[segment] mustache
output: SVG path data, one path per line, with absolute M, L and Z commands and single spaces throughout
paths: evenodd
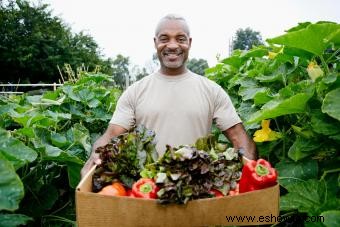
M 165 54 L 180 54 L 184 52 L 182 50 L 178 48 L 179 49 L 166 49 L 162 52 Z

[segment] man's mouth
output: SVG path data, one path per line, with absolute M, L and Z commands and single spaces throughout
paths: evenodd
M 183 52 L 179 50 L 175 51 L 164 51 L 163 54 L 165 56 L 169 56 L 172 57 L 170 56 L 174 57 L 179 56 L 183 54 Z
M 183 54 L 183 52 L 164 52 L 163 55 L 165 57 L 169 60 L 172 61 L 170 60 L 175 60 Z

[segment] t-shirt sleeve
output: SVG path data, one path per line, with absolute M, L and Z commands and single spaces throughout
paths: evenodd
M 110 124 L 115 124 L 120 126 L 128 130 L 132 128 L 135 124 L 135 108 L 133 98 L 133 94 L 132 87 L 130 87 L 126 90 L 125 90 L 119 99 L 117 103 L 116 108 L 110 121 Z
M 213 119 L 216 124 L 217 127 L 222 131 L 224 131 L 238 123 L 242 122 L 235 109 L 228 94 L 219 86 L 218 85 L 217 91 L 218 89 L 217 94 L 215 100 L 215 106 L 214 110 Z

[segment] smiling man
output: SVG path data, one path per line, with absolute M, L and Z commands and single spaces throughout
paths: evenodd
M 174 15 L 168 15 L 161 19 L 156 28 L 154 42 L 161 68 L 156 72 L 134 83 L 123 93 L 118 102 L 114 113 L 106 131 L 93 145 L 92 153 L 82 170 L 82 177 L 96 163 L 100 162 L 95 151 L 97 147 L 106 145 L 114 137 L 127 131 L 136 125 L 142 124 L 147 128 L 155 131 L 157 143 L 156 148 L 161 156 L 166 149 L 166 144 L 173 146 L 192 144 L 199 138 L 210 134 L 213 122 L 223 132 L 232 143 L 235 148 L 243 148 L 248 159 L 257 159 L 255 144 L 246 133 L 239 117 L 228 95 L 219 85 L 205 77 L 196 74 L 188 70 L 185 64 L 188 58 L 192 40 L 188 26 L 184 18 Z
M 169 15 L 160 21 L 156 29 L 154 41 L 161 67 L 160 72 L 166 75 L 178 75 L 186 72 L 185 62 L 188 58 L 189 50 L 191 46 L 191 40 L 189 29 L 184 19 L 173 15 Z

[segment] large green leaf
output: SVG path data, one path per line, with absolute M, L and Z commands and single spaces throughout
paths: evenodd
M 316 178 L 318 175 L 318 165 L 317 161 L 309 159 L 307 160 L 303 160 L 296 162 L 286 161 L 282 161 L 276 164 L 275 167 L 279 173 L 279 177 L 278 177 L 280 185 L 284 187 L 294 183 L 304 181 L 310 179 Z
M 46 160 L 53 160 L 58 162 L 67 163 L 76 163 L 80 165 L 84 164 L 83 163 L 83 161 L 79 158 L 76 156 L 72 155 L 65 151 L 64 151 L 57 147 L 52 146 L 48 144 L 46 144 L 45 147 L 45 156 L 43 156 L 43 159 Z
M 251 99 L 253 99 L 257 93 L 264 93 L 269 89 L 262 87 L 241 87 L 239 90 L 239 95 L 242 96 L 242 100 L 245 101 Z
M 240 116 L 243 121 L 250 115 L 256 112 L 257 110 L 250 100 L 249 102 L 242 102 L 238 108 L 237 107 L 237 112 L 238 112 Z M 247 129 L 255 129 L 259 128 L 259 124 L 257 123 L 249 124 L 245 123 L 246 130 Z
M 12 164 L 0 153 L 0 210 L 6 210 L 13 211 L 19 208 L 19 204 L 21 200 L 24 196 L 24 189 L 23 185 Z
M 287 32 L 291 32 L 300 30 L 306 28 L 309 24 L 310 26 L 311 22 L 304 22 L 302 23 L 298 23 L 298 25 L 289 29 L 288 31 L 287 29 Z
M 80 173 L 81 169 L 83 166 L 83 164 L 71 163 L 67 163 L 67 167 L 69 182 L 70 187 L 75 188 L 78 184 L 80 180 Z
M 335 23 L 322 23 L 320 24 L 311 24 L 304 28 L 299 30 L 290 32 L 272 39 L 267 39 L 267 42 L 274 44 L 279 44 L 291 47 L 293 47 L 308 51 L 317 55 L 321 55 L 325 50 L 328 47 L 329 43 L 333 38 L 329 38 L 332 33 L 336 32 L 340 29 L 340 25 Z
M 292 160 L 297 161 L 302 159 L 314 153 L 315 150 L 322 146 L 322 143 L 319 141 L 312 138 L 307 138 L 300 136 L 298 136 L 291 147 L 289 148 L 288 155 Z
M 242 59 L 247 59 L 251 57 L 262 57 L 268 54 L 268 50 L 267 47 L 263 46 L 258 46 L 260 47 L 255 47 L 248 51 L 243 52 L 240 56 Z
M 27 224 L 28 221 L 32 221 L 33 220 L 32 218 L 25 215 L 19 214 L 0 214 L 0 226 L 5 227 L 14 227 L 21 226 Z
M 324 217 L 324 221 L 323 224 L 327 227 L 332 227 L 339 226 L 340 222 L 340 210 L 327 210 L 329 211 L 322 212 L 320 216 Z
M 340 29 L 337 30 L 329 35 L 329 36 L 325 38 L 326 43 L 327 42 L 331 42 L 333 43 L 338 47 L 340 43 Z
M 88 131 L 85 127 L 80 124 L 76 123 L 78 124 L 74 124 L 72 128 L 67 132 L 68 138 L 69 136 L 71 140 L 83 146 L 85 150 L 89 153 L 91 152 L 91 148 L 89 132 Z
M 254 100 L 254 104 L 257 105 L 261 105 L 266 103 L 273 99 L 273 96 L 272 98 L 271 93 L 269 89 L 265 89 L 264 91 L 259 91 L 255 94 L 253 98 Z
M 280 116 L 289 114 L 302 113 L 306 111 L 306 104 L 311 97 L 312 97 L 312 93 L 299 93 L 287 99 L 274 99 L 265 104 L 260 110 L 251 115 L 247 121 L 248 124 L 257 122 L 266 119 L 274 118 Z
M 66 136 L 59 133 L 56 133 L 52 132 L 51 135 L 51 141 L 53 145 L 58 147 L 61 148 L 66 146 L 70 144 L 71 143 L 67 140 Z
M 27 96 L 26 98 L 29 103 L 34 106 L 42 106 L 46 107 L 55 105 L 60 106 L 64 101 L 66 97 L 64 94 L 63 96 L 56 100 L 47 98 L 44 98 L 44 96 Z
M 25 205 L 23 209 L 25 211 L 30 215 L 34 217 L 39 216 L 40 216 L 45 213 L 53 207 L 56 203 L 59 198 L 61 192 L 59 192 L 57 187 L 55 185 L 51 184 L 43 184 L 45 185 L 40 185 L 41 187 L 35 192 L 37 196 L 30 194 L 30 196 L 25 197 Z
M 338 89 L 335 89 L 326 94 L 325 99 L 324 97 L 323 103 L 321 108 L 323 113 L 326 113 L 332 117 L 340 121 L 340 103 L 339 99 L 340 95 L 340 88 L 336 88 Z
M 321 113 L 321 111 L 319 110 L 317 111 L 313 111 L 311 119 L 311 125 L 314 131 L 321 134 L 326 135 L 334 135 L 340 132 L 340 123 L 339 121 L 332 118 L 325 114 Z
M 280 197 L 280 209 L 283 211 L 287 211 L 296 209 L 300 212 L 305 212 L 309 215 L 319 215 L 321 212 L 320 208 L 325 205 L 326 201 L 325 200 L 326 187 L 324 183 L 311 178 L 310 180 L 296 183 L 288 185 L 286 187 L 289 193 L 285 195 Z
M 22 142 L 21 141 L 10 136 L 9 132 L 5 130 L 0 128 L 0 152 L 7 160 L 11 161 L 15 168 L 16 169 L 17 169 L 23 166 L 24 164 L 32 162 L 37 158 L 37 154 L 36 151 L 28 147 Z
M 49 110 L 46 111 L 42 114 L 51 118 L 56 122 L 59 122 L 61 120 L 67 120 L 71 119 L 71 114 L 67 113 L 53 112 Z
M 243 59 L 238 56 L 240 55 L 232 55 L 232 56 L 221 61 L 223 62 L 223 63 L 234 67 L 238 69 L 240 67 L 241 67 L 245 60 L 243 60 Z

